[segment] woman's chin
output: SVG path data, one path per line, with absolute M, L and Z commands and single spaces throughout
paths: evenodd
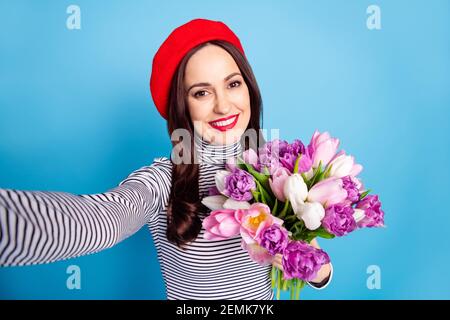
M 218 144 L 225 145 L 232 144 L 240 140 L 242 135 L 242 130 L 237 129 L 233 128 L 233 129 L 228 130 L 214 134 L 214 144 Z

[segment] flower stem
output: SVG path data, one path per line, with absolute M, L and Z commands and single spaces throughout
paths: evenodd
M 288 285 L 290 284 L 290 280 L 284 280 L 283 278 L 282 282 L 283 280 L 282 290 L 285 291 L 288 289 Z
M 271 283 L 272 289 L 274 289 L 276 285 L 276 279 L 277 271 L 275 266 L 272 266 L 271 275 Z
M 294 295 L 296 291 L 297 279 L 295 278 L 291 280 L 290 285 L 290 300 L 294 300 Z
M 300 299 L 300 292 L 305 284 L 306 283 L 302 280 L 298 279 L 296 286 L 296 295 L 295 299 L 298 300 Z
M 281 280 L 281 272 L 277 267 L 277 282 L 276 299 L 279 300 L 280 300 L 280 296 Z

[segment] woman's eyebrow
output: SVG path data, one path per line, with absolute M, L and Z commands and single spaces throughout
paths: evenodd
M 211 84 L 206 82 L 201 82 L 203 83 L 198 83 L 191 85 L 187 91 L 188 93 L 193 87 L 211 86 Z M 242 75 L 238 72 L 234 72 L 224 78 L 224 81 L 226 81 L 233 77 L 233 76 L 238 75 Z

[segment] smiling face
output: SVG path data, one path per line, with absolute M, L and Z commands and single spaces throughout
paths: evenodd
M 186 92 L 186 100 L 194 129 L 203 139 L 213 144 L 229 144 L 238 141 L 246 129 L 250 119 L 251 112 L 249 91 L 238 66 L 231 55 L 221 47 L 209 44 L 197 51 L 188 61 L 185 70 L 184 85 Z

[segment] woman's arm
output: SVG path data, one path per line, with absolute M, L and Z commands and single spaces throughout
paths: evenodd
M 5 266 L 28 265 L 46 263 L 93 253 L 109 248 L 138 231 L 145 223 L 152 220 L 162 205 L 161 197 L 167 193 L 167 169 L 163 162 L 155 161 L 152 165 L 140 168 L 131 174 L 116 187 L 103 193 L 86 195 L 80 195 L 63 192 L 37 191 L 26 191 L 10 189 L 0 189 L 0 265 Z

